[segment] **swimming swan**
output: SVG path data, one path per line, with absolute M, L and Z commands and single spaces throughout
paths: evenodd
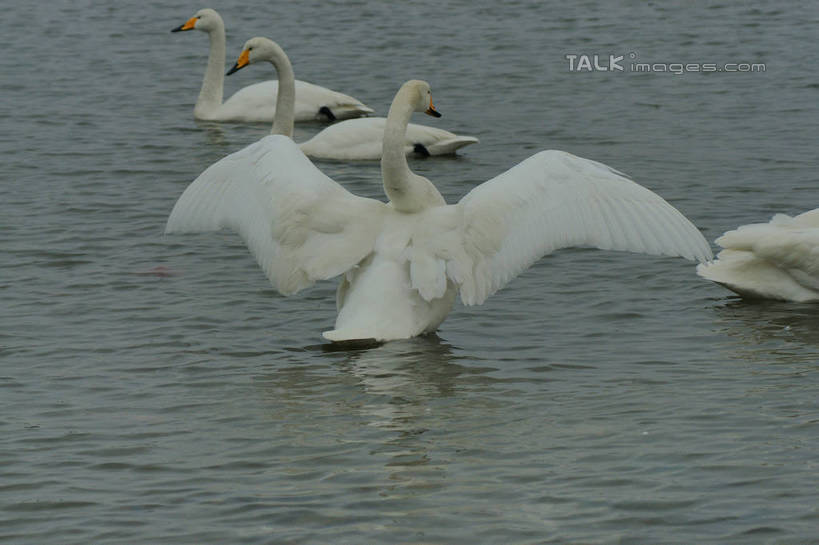
M 253 84 L 239 90 L 226 101 L 222 103 L 225 68 L 225 30 L 223 20 L 214 9 L 202 9 L 185 23 L 173 29 L 172 32 L 199 30 L 209 33 L 210 49 L 207 67 L 201 89 L 194 110 L 194 115 L 197 119 L 215 121 L 269 122 L 273 120 L 278 83 L 274 80 Z M 304 81 L 296 81 L 295 121 L 300 121 L 345 119 L 363 116 L 375 112 L 355 98 Z
M 300 145 L 302 152 L 312 158 L 340 160 L 376 160 L 381 158 L 386 119 L 377 117 L 347 120 L 328 127 Z M 297 93 L 293 85 L 294 73 L 288 57 L 278 44 L 266 38 L 256 37 L 247 41 L 236 63 L 227 74 L 231 74 L 250 64 L 263 61 L 271 62 L 277 70 L 281 91 L 277 98 L 276 112 L 271 133 L 293 137 L 293 93 Z M 476 138 L 468 136 L 460 136 L 444 130 L 410 123 L 406 128 L 406 134 L 402 147 L 405 154 L 415 153 L 423 155 L 435 155 L 454 154 L 456 150 L 466 145 L 478 142 Z
M 783 214 L 776 214 L 769 223 L 749 224 L 727 232 L 715 241 L 723 248 L 712 263 L 698 265 L 697 272 L 700 276 L 720 284 L 744 297 L 775 299 L 798 302 L 819 301 L 819 208 L 793 217 Z
M 394 99 L 387 118 L 381 166 L 383 185 L 389 203 L 353 195 L 316 168 L 289 138 L 273 134 L 215 163 L 190 184 L 173 207 L 165 233 L 198 232 L 228 228 L 238 231 L 273 285 L 281 294 L 290 295 L 319 281 L 342 276 L 336 295 L 338 312 L 335 328 L 322 334 L 331 341 L 404 339 L 436 330 L 449 313 L 458 292 L 465 305 L 480 304 L 540 258 L 562 247 L 582 246 L 679 256 L 704 261 L 712 257 L 709 246 L 695 226 L 662 198 L 605 165 L 559 151 L 543 151 L 473 189 L 457 203 L 449 205 L 429 180 L 410 171 L 403 149 L 405 131 L 413 111 L 437 115 L 427 82 L 414 80 L 403 84 Z

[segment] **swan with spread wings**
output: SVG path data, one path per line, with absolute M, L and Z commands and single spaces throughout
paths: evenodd
M 543 256 L 563 247 L 580 246 L 677 256 L 703 262 L 711 258 L 710 247 L 695 226 L 661 197 L 605 165 L 560 151 L 542 151 L 472 190 L 457 203 L 447 204 L 431 181 L 410 171 L 403 147 L 406 128 L 414 111 L 440 116 L 433 106 L 429 84 L 416 80 L 406 82 L 395 96 L 387 118 L 381 163 L 383 186 L 389 202 L 355 196 L 318 170 L 289 137 L 272 134 L 210 166 L 186 189 L 175 205 L 167 223 L 166 233 L 195 232 L 228 228 L 238 232 L 275 288 L 284 295 L 293 294 L 317 281 L 339 277 L 336 326 L 322 335 L 330 341 L 391 340 L 408 338 L 436 330 L 448 315 L 458 294 L 465 305 L 478 305 Z

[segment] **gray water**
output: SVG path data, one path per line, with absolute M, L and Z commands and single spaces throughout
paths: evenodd
M 480 307 L 457 306 L 435 337 L 390 343 L 371 350 L 331 352 L 322 349 L 320 333 L 333 325 L 335 283 L 325 281 L 289 299 L 276 294 L 236 234 L 226 233 L 164 237 L 164 221 L 180 192 L 208 165 L 264 136 L 267 125 L 196 124 L 191 116 L 208 49 L 204 33 L 169 33 L 203 5 L 179 2 L 115 3 L 66 1 L 4 3 L 0 23 L 0 158 L 0 542 L 47 544 L 407 544 L 818 543 L 819 527 L 819 308 L 814 305 L 745 302 L 699 278 L 686 260 L 582 249 L 563 250 L 543 259 Z M 481 138 L 454 159 L 413 159 L 410 167 L 433 180 L 450 202 L 541 149 L 557 148 L 607 163 L 667 198 L 712 239 L 738 225 L 815 208 L 819 199 L 816 144 L 819 127 L 818 4 L 766 2 L 744 5 L 623 2 L 608 9 L 589 3 L 518 1 L 477 5 L 472 2 L 243 2 L 213 3 L 227 21 L 229 63 L 251 35 L 269 35 L 289 52 L 298 77 L 354 95 L 385 115 L 393 94 L 406 78 L 428 79 L 442 119 L 415 120 Z M 650 63 L 766 63 L 765 73 L 701 73 L 570 72 L 566 54 L 629 55 Z M 319 167 L 355 194 L 383 198 L 378 164 L 321 163 Z M 226 93 L 273 75 L 267 66 L 252 66 L 226 79 Z M 297 141 L 322 128 L 298 125 Z

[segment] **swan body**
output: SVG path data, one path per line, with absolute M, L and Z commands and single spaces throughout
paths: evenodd
M 382 155 L 382 147 L 387 118 L 376 118 L 349 119 L 327 127 L 299 146 L 304 154 L 317 159 L 344 160 L 379 160 Z M 278 44 L 268 39 L 256 37 L 248 41 L 235 65 L 227 74 L 232 73 L 250 64 L 265 61 L 272 63 L 277 70 L 281 94 L 277 96 L 276 110 L 279 114 L 273 118 L 272 133 L 293 137 L 292 125 L 295 118 L 293 92 L 298 98 L 298 86 L 292 89 L 295 78 L 290 60 Z M 406 154 L 418 153 L 422 155 L 444 155 L 453 154 L 461 147 L 478 142 L 477 138 L 469 136 L 460 136 L 445 130 L 416 124 L 409 124 L 402 136 L 402 151 Z
M 381 158 L 384 128 L 387 120 L 382 117 L 368 117 L 370 118 L 352 119 L 331 125 L 300 145 L 301 149 L 306 155 L 318 159 L 347 160 L 377 160 Z M 405 154 L 417 153 L 421 155 L 452 155 L 460 148 L 478 142 L 477 138 L 469 136 L 460 136 L 446 130 L 410 123 L 407 128 L 403 149 Z
M 201 90 L 194 109 L 195 119 L 214 121 L 271 122 L 274 117 L 279 83 L 274 80 L 261 82 L 242 88 L 223 103 L 223 88 L 225 69 L 225 30 L 222 18 L 214 9 L 204 9 L 199 11 L 184 24 L 172 31 L 200 30 L 209 33 L 210 49 L 208 63 Z M 364 116 L 375 111 L 352 97 L 308 82 L 296 81 L 295 121 L 329 120 L 346 119 Z
M 294 118 L 295 122 L 342 120 L 366 115 L 375 112 L 354 98 L 305 81 L 295 80 L 296 97 L 294 107 Z M 214 112 L 210 113 L 206 112 L 196 115 L 198 119 L 215 121 L 272 122 L 275 115 L 275 100 L 278 93 L 279 81 L 269 80 L 249 85 L 237 91 Z
M 322 335 L 335 342 L 371 339 L 382 341 L 407 338 L 435 330 L 448 315 L 458 294 L 466 305 L 479 304 L 544 255 L 566 246 L 584 246 L 678 256 L 704 261 L 711 258 L 710 248 L 694 225 L 659 196 L 604 165 L 560 151 L 543 151 L 473 189 L 456 204 L 447 204 L 431 181 L 410 171 L 403 148 L 406 129 L 413 111 L 435 114 L 427 82 L 409 81 L 400 88 L 390 109 L 385 128 L 381 171 L 388 203 L 351 194 L 316 168 L 292 140 L 283 135 L 271 135 L 213 164 L 184 191 L 170 214 L 165 233 L 192 232 L 229 228 L 239 233 L 277 291 L 289 295 L 318 281 L 341 276 L 336 298 L 338 311 L 335 327 Z
M 745 225 L 727 232 L 715 241 L 723 248 L 713 262 L 698 265 L 697 272 L 700 276 L 720 284 L 744 297 L 774 299 L 797 302 L 819 302 L 819 208 L 793 217 L 778 213 L 767 223 Z

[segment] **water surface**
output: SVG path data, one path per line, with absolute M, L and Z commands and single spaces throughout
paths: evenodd
M 480 307 L 457 306 L 436 336 L 350 352 L 322 351 L 320 333 L 333 325 L 335 283 L 325 281 L 289 299 L 276 294 L 237 236 L 229 233 L 164 237 L 164 221 L 180 192 L 208 165 L 265 135 L 266 125 L 198 124 L 191 117 L 208 49 L 203 33 L 170 34 L 200 6 L 175 1 L 129 5 L 59 1 L 6 7 L 0 27 L 1 119 L 0 248 L 0 541 L 11 543 L 292 543 L 520 543 L 772 543 L 815 544 L 819 525 L 817 463 L 819 311 L 815 305 L 744 302 L 695 276 L 694 265 L 683 260 L 579 249 L 565 250 L 544 258 Z M 809 60 L 817 56 L 815 3 L 682 6 L 625 1 L 615 8 L 517 0 L 480 7 L 470 2 L 308 2 L 281 4 L 251 0 L 213 4 L 226 20 L 230 61 L 247 38 L 261 34 L 277 40 L 291 56 L 297 77 L 353 94 L 384 115 L 398 86 L 410 77 L 429 80 L 442 118 L 418 121 L 481 138 L 455 159 L 412 160 L 411 168 L 433 180 L 449 201 L 542 149 L 557 148 L 607 163 L 664 196 L 697 224 L 709 240 L 738 225 L 817 207 L 816 136 L 819 125 L 819 79 Z M 568 71 L 567 54 L 627 55 L 631 51 L 647 62 L 766 63 L 765 73 L 660 74 Z M 324 172 L 358 194 L 383 199 L 378 164 L 320 163 Z M 267 66 L 253 66 L 226 79 L 226 93 L 273 75 Z M 306 139 L 322 126 L 298 125 L 296 139 Z

